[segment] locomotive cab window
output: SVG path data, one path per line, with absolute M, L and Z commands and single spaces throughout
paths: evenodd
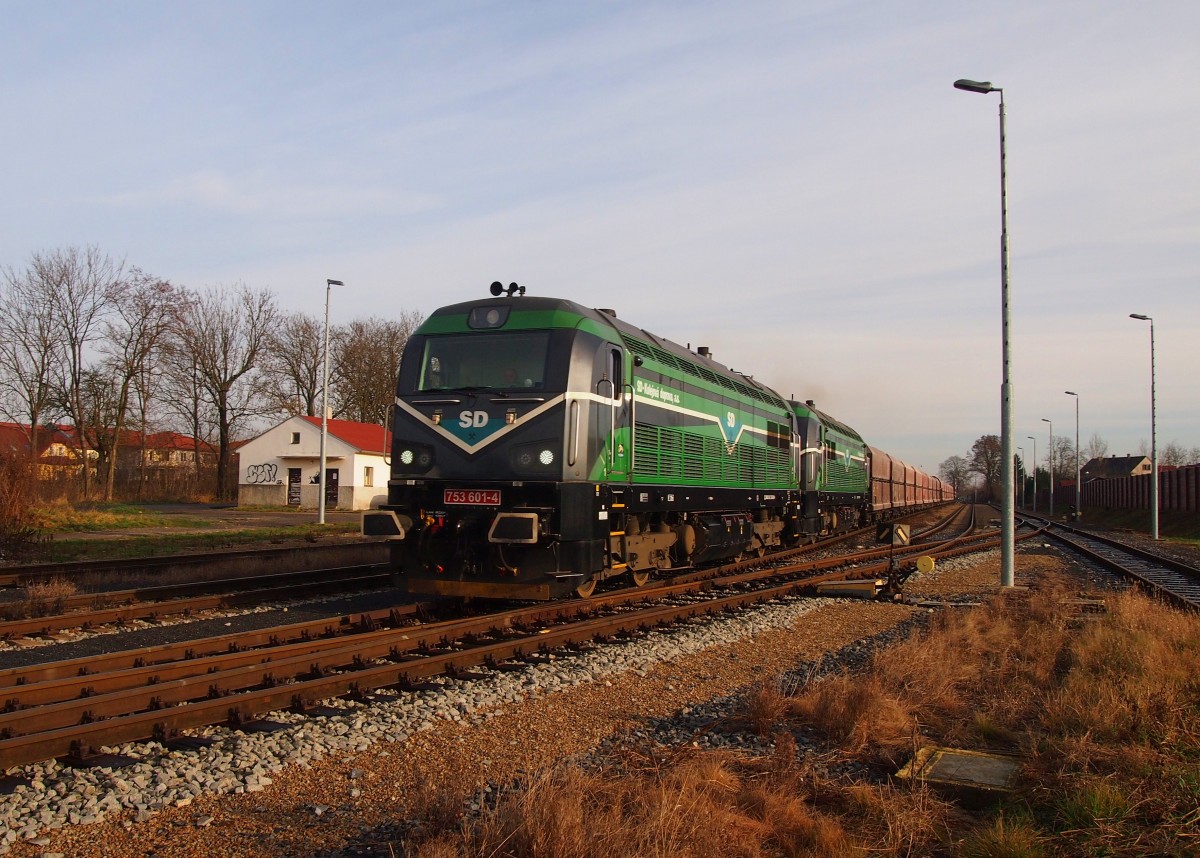
M 491 332 L 463 335 L 430 336 L 425 343 L 418 388 L 420 392 L 463 389 L 537 389 L 543 387 L 551 333 L 544 331 L 521 331 L 517 332 Z

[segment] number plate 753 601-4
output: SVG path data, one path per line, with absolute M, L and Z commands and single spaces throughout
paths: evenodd
M 444 503 L 448 505 L 479 505 L 498 506 L 501 502 L 501 490 L 476 490 L 454 489 L 444 489 Z

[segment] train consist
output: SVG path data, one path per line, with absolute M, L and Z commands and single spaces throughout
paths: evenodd
M 523 288 L 495 283 L 490 298 L 437 309 L 412 336 L 404 352 L 397 383 L 387 503 L 363 515 L 363 534 L 388 538 L 398 579 L 411 592 L 467 597 L 542 599 L 591 594 L 598 581 L 621 575 L 642 586 L 655 572 L 701 565 L 784 547 L 951 499 L 948 486 L 872 447 L 854 430 L 805 402 L 790 401 L 769 388 L 712 360 L 706 349 L 691 350 L 619 320 L 612 310 L 586 308 L 569 300 L 523 296 Z

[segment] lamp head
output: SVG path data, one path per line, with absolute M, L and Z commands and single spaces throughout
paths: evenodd
M 1001 91 L 1001 88 L 993 86 L 990 82 L 982 82 L 966 79 L 959 79 L 953 84 L 956 89 L 979 93 L 989 93 L 995 91 Z
M 344 286 L 343 282 L 339 280 L 327 279 L 327 286 Z
M 1074 396 L 1078 396 L 1078 394 L 1074 392 L 1070 391 L 1066 391 L 1064 392 L 1068 395 Z
M 1147 321 L 1152 321 L 1152 318 L 1145 315 L 1139 314 L 1130 314 L 1130 318 Z

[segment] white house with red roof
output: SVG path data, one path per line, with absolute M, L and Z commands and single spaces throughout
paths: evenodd
M 239 506 L 285 505 L 315 510 L 319 505 L 321 417 L 293 416 L 239 447 Z M 381 426 L 331 418 L 327 423 L 326 456 L 326 509 L 366 510 L 386 500 L 389 467 L 385 456 L 390 447 L 390 434 Z

